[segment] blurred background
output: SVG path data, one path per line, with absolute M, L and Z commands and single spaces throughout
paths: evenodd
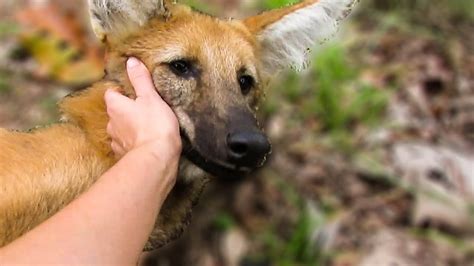
M 290 71 L 281 74 L 269 88 L 261 115 L 273 143 L 273 154 L 265 167 L 241 182 L 231 183 L 211 182 L 195 210 L 192 223 L 179 240 L 158 251 L 145 254 L 143 260 L 145 265 L 244 265 L 249 266 L 282 265 L 462 265 L 474 265 L 474 0 L 363 0 L 333 41 L 315 48 L 311 66 L 300 74 Z M 89 29 L 86 1 L 34 0 L 0 0 L 0 127 L 24 130 L 58 121 L 56 102 L 66 95 L 101 78 L 103 71 L 103 50 Z M 224 17 L 242 17 L 289 4 L 291 0 L 187 0 L 188 4 L 208 13 Z

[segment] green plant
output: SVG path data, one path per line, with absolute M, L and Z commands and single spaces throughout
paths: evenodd
M 281 192 L 285 199 L 285 202 L 290 205 L 292 209 L 296 211 L 296 216 L 294 222 L 290 225 L 286 225 L 286 233 L 281 234 L 281 225 L 270 221 L 270 223 L 263 232 L 258 235 L 259 241 L 264 244 L 264 256 L 253 257 L 252 261 L 269 261 L 273 265 L 285 266 L 302 265 L 313 266 L 321 265 L 325 257 L 315 244 L 312 238 L 312 233 L 318 229 L 326 218 L 324 212 L 318 213 L 316 215 L 312 212 L 305 199 L 291 184 L 279 178 L 277 179 L 272 179 L 272 185 Z
M 235 226 L 235 222 L 234 217 L 230 214 L 223 212 L 221 213 L 220 213 L 214 218 L 213 223 L 214 226 L 217 230 L 222 231 L 226 231 Z
M 313 231 L 319 224 L 312 218 L 307 209 L 303 209 L 300 213 L 299 217 L 294 230 L 292 234 L 283 251 L 283 257 L 281 261 L 281 265 L 287 265 L 289 266 L 297 264 L 302 265 L 319 265 L 319 252 L 314 244 L 311 240 L 311 236 Z
M 313 72 L 315 78 L 314 83 L 314 96 L 307 111 L 311 111 L 305 115 L 316 115 L 323 123 L 326 130 L 333 131 L 342 130 L 348 122 L 350 114 L 346 113 L 346 98 L 348 91 L 346 85 L 348 81 L 352 80 L 355 76 L 354 70 L 350 68 L 345 60 L 344 50 L 339 46 L 330 46 L 320 52 L 315 61 Z
M 203 1 L 195 0 L 184 0 L 183 3 L 195 9 L 208 14 L 218 14 L 219 12 L 219 6 L 209 3 L 204 3 Z
M 11 88 L 10 83 L 8 77 L 8 75 L 6 73 L 0 72 L 0 95 L 3 94 L 5 94 L 11 91 Z
M 307 91 L 305 87 L 301 85 L 301 81 L 300 74 L 296 72 L 292 71 L 291 71 L 289 72 L 288 72 L 285 78 L 281 91 L 284 97 L 288 100 L 293 103 L 297 103 L 304 95 Z
M 312 233 L 322 224 L 322 220 L 316 219 L 309 212 L 306 206 L 300 202 L 302 204 L 300 207 L 298 218 L 288 238 L 284 238 L 281 236 L 276 234 L 271 230 L 266 231 L 262 238 L 266 246 L 269 258 L 275 265 L 284 266 L 302 265 L 311 266 L 321 265 L 325 258 L 325 257 L 312 240 Z
M 18 31 L 19 30 L 17 25 L 11 22 L 7 21 L 0 21 L 0 39 L 17 33 Z
M 57 103 L 58 99 L 54 94 L 48 94 L 39 100 L 39 106 L 41 107 L 42 113 L 41 124 L 48 125 L 56 122 L 59 115 L 57 107 Z
M 263 4 L 262 4 L 264 9 L 272 9 L 279 8 L 293 4 L 300 1 L 296 0 L 263 0 Z
M 305 114 L 308 117 L 315 117 L 321 121 L 322 129 L 328 133 L 337 145 L 345 150 L 350 150 L 352 145 L 352 140 L 351 136 L 354 126 L 359 125 L 370 127 L 377 125 L 381 120 L 388 98 L 388 92 L 363 83 L 358 81 L 359 73 L 348 61 L 344 48 L 338 45 L 331 45 L 319 52 L 315 59 L 315 62 L 312 73 L 314 74 L 313 95 L 312 100 L 306 103 Z
M 353 151 L 354 145 L 353 131 L 355 127 L 361 126 L 366 127 L 373 127 L 380 124 L 389 96 L 389 91 L 377 88 L 359 81 L 359 71 L 348 62 L 345 48 L 336 44 L 331 44 L 320 50 L 315 57 L 313 67 L 304 75 L 292 71 L 283 75 L 283 79 L 273 88 L 264 110 L 270 110 L 274 112 L 279 106 L 275 103 L 286 101 L 301 109 L 294 113 L 302 113 L 302 115 L 292 115 L 298 119 L 318 121 L 321 135 L 329 137 L 330 143 L 348 154 Z

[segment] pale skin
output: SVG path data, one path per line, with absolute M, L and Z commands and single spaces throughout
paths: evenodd
M 145 66 L 133 57 L 127 63 L 128 74 L 137 95 L 135 100 L 129 99 L 111 89 L 104 95 L 110 120 L 107 130 L 112 139 L 112 149 L 121 160 L 108 171 L 85 193 L 51 218 L 22 237 L 0 250 L 0 265 L 32 264 L 37 265 L 130 265 L 136 264 L 151 231 L 162 204 L 175 183 L 181 148 L 178 122 L 173 112 L 156 92 L 149 73 Z

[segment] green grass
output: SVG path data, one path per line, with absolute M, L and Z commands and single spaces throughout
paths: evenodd
M 343 48 L 338 45 L 330 46 L 319 53 L 315 59 L 314 72 L 315 79 L 314 90 L 315 94 L 310 106 L 308 115 L 314 115 L 322 121 L 325 129 L 332 133 L 342 132 L 351 130 L 351 126 L 355 122 L 370 126 L 376 125 L 380 120 L 384 110 L 388 97 L 385 91 L 359 82 L 357 70 L 346 60 L 347 56 Z
M 7 74 L 2 72 L 0 72 L 0 95 L 9 93 L 10 92 L 12 88 L 11 88 L 9 79 Z
M 429 0 L 363 0 L 360 5 L 362 5 L 366 11 L 377 10 L 381 10 L 385 12 L 396 13 L 407 15 L 407 14 L 418 17 L 421 20 L 426 19 L 426 15 L 429 15 L 435 18 L 440 15 L 453 18 L 474 19 L 474 1 L 468 0 L 435 0 L 437 1 Z M 298 0 L 263 0 L 261 6 L 266 9 L 271 9 L 278 8 L 298 2 Z
M 280 260 L 281 265 L 289 265 L 287 266 L 296 265 L 320 265 L 320 256 L 319 251 L 310 238 L 315 228 L 321 225 L 310 215 L 308 209 L 303 209 L 300 214 L 294 230 L 282 253 L 282 257 Z
M 181 2 L 187 5 L 198 11 L 203 12 L 207 14 L 216 15 L 219 13 L 219 6 L 215 5 L 207 4 L 199 0 L 185 0 Z
M 265 9 L 272 9 L 279 8 L 290 5 L 301 1 L 295 0 L 263 0 L 262 3 L 262 7 Z
M 324 257 L 310 238 L 314 230 L 320 225 L 319 221 L 315 220 L 304 206 L 300 206 L 301 210 L 295 225 L 292 229 L 288 238 L 285 238 L 279 234 L 274 233 L 278 229 L 274 226 L 271 226 L 264 232 L 260 236 L 260 240 L 266 248 L 264 257 L 257 258 L 257 260 L 271 261 L 273 265 L 287 266 L 298 265 L 316 266 L 321 265 Z
M 323 265 L 329 254 L 325 254 L 321 251 L 312 238 L 313 233 L 324 224 L 325 218 L 324 214 L 319 214 L 315 217 L 309 210 L 308 206 L 301 200 L 299 204 L 299 214 L 296 222 L 288 238 L 282 238 L 282 235 L 278 236 L 270 231 L 269 230 L 265 236 L 264 241 L 269 249 L 270 260 L 276 264 L 274 265 L 287 266 L 299 265 L 314 266 Z
M 213 221 L 213 225 L 217 230 L 222 231 L 227 231 L 234 227 L 235 227 L 236 223 L 234 217 L 230 214 L 225 212 L 221 212 L 223 213 L 220 213 L 215 217 Z
M 10 22 L 4 21 L 0 21 L 0 40 L 8 36 L 14 35 L 18 32 L 18 28 L 16 24 Z M 0 71 L 0 95 L 9 93 L 12 89 L 10 83 L 9 75 L 6 73 L 2 71 Z
M 58 106 L 57 108 L 58 99 L 52 94 L 48 94 L 39 100 L 39 105 L 44 112 L 44 116 L 41 120 L 41 124 L 48 125 L 52 124 L 57 122 L 59 115 Z
M 356 127 L 374 128 L 381 124 L 390 93 L 387 89 L 378 88 L 360 82 L 359 68 L 355 67 L 347 60 L 348 56 L 345 49 L 341 45 L 332 44 L 319 51 L 313 60 L 314 64 L 306 75 L 302 76 L 298 73 L 289 72 L 278 86 L 273 89 L 268 100 L 268 105 L 265 110 L 274 112 L 277 108 L 277 101 L 287 101 L 299 108 L 294 112 L 299 113 L 302 121 L 314 120 L 318 121 L 320 133 L 330 138 L 330 142 L 343 151 L 351 152 L 354 145 L 353 132 Z M 275 93 L 277 97 L 271 95 Z
M 4 37 L 13 35 L 17 33 L 18 33 L 19 29 L 18 25 L 17 25 L 14 23 L 7 21 L 0 21 L 0 39 L 4 38 Z
M 469 214 L 472 219 L 470 220 L 474 222 L 474 203 L 470 203 L 472 204 L 469 204 L 468 208 L 469 210 Z
M 294 222 L 285 226 L 283 232 L 280 224 L 273 220 L 269 220 L 268 226 L 260 233 L 256 235 L 258 242 L 263 244 L 264 249 L 263 253 L 254 254 L 248 260 L 255 263 L 264 262 L 271 262 L 271 265 L 288 266 L 298 265 L 313 266 L 322 265 L 325 257 L 315 244 L 311 236 L 323 223 L 326 217 L 324 211 L 315 215 L 308 206 L 307 202 L 291 183 L 282 179 L 276 172 L 269 172 L 268 179 L 273 187 L 282 193 L 285 202 L 291 206 L 290 209 L 294 210 L 296 215 Z

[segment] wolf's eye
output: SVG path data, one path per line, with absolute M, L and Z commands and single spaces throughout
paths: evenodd
M 241 90 L 244 95 L 247 95 L 253 87 L 255 83 L 255 81 L 253 77 L 248 75 L 242 75 L 238 79 Z
M 169 62 L 169 66 L 172 72 L 178 76 L 184 77 L 185 76 L 189 75 L 191 71 L 191 63 L 187 61 L 183 60 L 177 60 L 170 63 Z

